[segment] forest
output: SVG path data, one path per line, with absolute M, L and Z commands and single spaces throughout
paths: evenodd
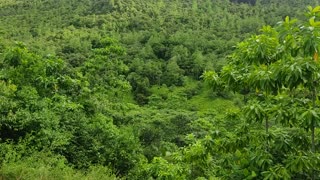
M 320 179 L 320 56 L 320 2 L 316 0 L 21 0 L 0 0 L 0 180 L 32 180 L 36 179 L 47 180 L 93 180 L 97 179 L 116 180 L 203 180 L 254 179 L 261 180 Z

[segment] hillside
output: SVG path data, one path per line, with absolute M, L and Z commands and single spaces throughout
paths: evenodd
M 244 111 L 254 100 L 276 104 L 280 85 L 291 90 L 283 93 L 307 103 L 318 98 L 305 88 L 306 84 L 281 84 L 272 90 L 258 85 L 265 76 L 258 73 L 253 75 L 260 78 L 258 83 L 253 79 L 247 80 L 242 75 L 251 73 L 252 68 L 267 67 L 278 60 L 288 58 L 296 59 L 309 57 L 314 59 L 318 51 L 318 41 L 313 39 L 310 46 L 303 45 L 302 39 L 307 37 L 298 33 L 301 26 L 281 31 L 282 23 L 287 16 L 299 19 L 298 23 L 309 22 L 305 17 L 306 12 L 315 13 L 313 17 L 315 32 L 312 36 L 317 37 L 317 9 L 308 11 L 307 5 L 315 6 L 319 4 L 317 0 L 231 0 L 173 0 L 2 0 L 0 4 L 0 168 L 0 179 L 229 179 L 298 179 L 319 178 L 319 157 L 317 151 L 308 149 L 313 143 L 314 149 L 319 147 L 319 131 L 311 128 L 314 136 L 310 142 L 310 134 L 295 124 L 282 124 L 271 118 L 270 132 L 266 132 L 258 117 L 266 115 L 253 115 Z M 255 54 L 255 36 L 259 40 L 260 35 L 275 41 L 262 41 L 261 47 L 267 46 L 266 54 L 271 53 L 277 57 L 270 56 L 266 63 L 254 62 L 265 57 L 265 49 L 261 50 L 262 54 Z M 293 38 L 282 41 L 282 35 L 288 38 L 285 33 L 292 34 Z M 265 142 L 268 137 L 271 141 L 266 150 Z M 255 65 L 241 62 L 246 58 Z M 310 48 L 309 54 L 299 51 Z M 226 69 L 232 66 L 230 73 L 226 73 Z M 270 95 L 270 101 L 265 99 L 266 94 Z M 274 76 L 274 83 L 281 80 Z M 260 104 L 260 110 L 268 107 Z M 290 40 L 291 44 L 281 44 Z M 299 156 L 301 161 L 293 161 Z M 289 55 L 288 51 L 297 53 Z M 310 75 L 301 81 L 314 76 Z M 262 29 L 267 24 L 269 28 Z M 292 118 L 287 114 L 286 119 Z

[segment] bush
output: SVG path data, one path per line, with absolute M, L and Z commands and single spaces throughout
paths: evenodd
M 86 171 L 75 170 L 66 164 L 66 159 L 61 156 L 55 155 L 49 152 L 36 152 L 28 157 L 20 158 L 14 161 L 3 162 L 1 166 L 0 173 L 0 179 L 12 179 L 29 180 L 40 179 L 44 180 L 48 179 L 53 180 L 59 180 L 66 179 L 70 180 L 93 179 L 117 179 L 115 175 L 107 167 L 97 166 L 92 166 Z

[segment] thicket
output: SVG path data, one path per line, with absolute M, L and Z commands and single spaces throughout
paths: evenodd
M 0 3 L 0 179 L 7 179 L 302 179 L 320 179 L 319 132 L 319 104 L 318 95 L 319 67 L 318 60 L 320 25 L 320 9 L 317 1 L 303 0 L 288 0 L 280 2 L 276 0 L 237 1 L 219 0 L 214 1 L 180 0 L 173 1 L 163 0 L 154 1 L 138 0 L 57 0 L 41 1 L 5 0 Z M 315 6 L 304 9 L 308 5 Z

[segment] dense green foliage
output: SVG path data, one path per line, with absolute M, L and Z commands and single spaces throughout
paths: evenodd
M 173 0 L 22 0 L 2 0 L 0 7 L 0 179 L 197 179 L 320 179 L 319 131 L 320 105 L 318 98 L 319 90 L 320 66 L 318 62 L 318 53 L 320 49 L 320 8 L 317 0 L 214 0 Z

